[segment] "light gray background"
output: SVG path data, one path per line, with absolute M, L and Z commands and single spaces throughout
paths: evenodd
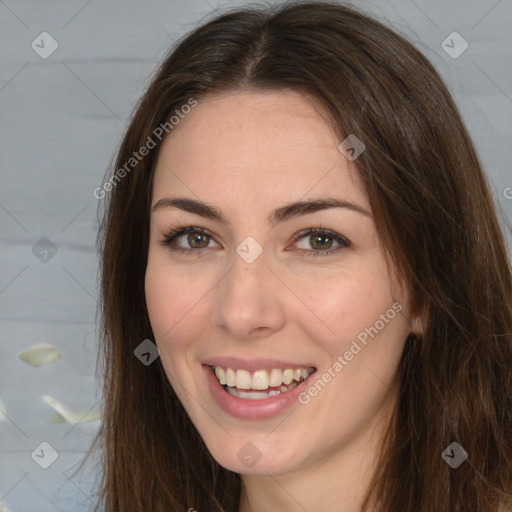
M 96 473 L 92 471 L 74 474 L 99 422 L 76 425 L 48 422 L 54 411 L 39 398 L 46 393 L 79 410 L 97 406 L 101 396 L 100 384 L 95 381 L 97 334 L 95 323 L 97 289 L 97 258 L 95 244 L 98 202 L 91 191 L 99 185 L 128 121 L 134 105 L 148 83 L 148 77 L 175 39 L 194 27 L 215 9 L 245 3 L 208 0 L 174 1 L 98 0 L 9 0 L 0 2 L 0 179 L 0 319 L 0 394 L 7 417 L 0 421 L 0 496 L 11 512 L 90 511 L 90 495 Z M 509 167 L 512 157 L 512 0 L 414 0 L 395 0 L 386 2 L 354 2 L 409 36 L 441 72 L 457 101 L 490 178 L 496 199 L 508 219 L 512 219 L 512 174 Z M 20 360 L 18 355 L 29 346 L 42 341 L 54 344 L 64 354 L 62 362 L 35 368 Z M 42 441 L 48 441 L 60 455 L 53 465 L 44 471 L 29 456 Z M 43 59 L 30 47 L 33 40 L 46 30 L 60 45 L 50 57 Z M 455 60 L 440 45 L 455 30 L 470 44 L 467 50 Z M 35 257 L 31 249 L 40 238 L 47 237 L 57 246 L 57 253 L 45 264 Z

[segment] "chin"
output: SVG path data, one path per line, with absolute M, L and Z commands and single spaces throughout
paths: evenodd
M 277 436 L 270 442 L 267 434 L 249 436 L 243 435 L 230 437 L 224 444 L 212 439 L 204 442 L 210 453 L 217 463 L 228 470 L 241 474 L 260 475 L 268 476 L 269 473 L 273 475 L 283 474 L 292 471 L 298 466 L 302 465 L 303 460 L 297 460 L 297 445 L 287 447 L 284 439 Z

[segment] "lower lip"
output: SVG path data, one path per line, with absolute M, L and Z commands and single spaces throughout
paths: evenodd
M 209 366 L 203 364 L 203 370 L 205 371 L 210 391 L 219 407 L 225 412 L 237 418 L 254 419 L 266 419 L 276 416 L 294 403 L 298 401 L 298 396 L 304 388 L 303 384 L 309 379 L 309 377 L 300 383 L 291 390 L 286 392 L 282 392 L 278 395 L 258 400 L 244 399 L 232 396 L 228 393 L 220 383 Z

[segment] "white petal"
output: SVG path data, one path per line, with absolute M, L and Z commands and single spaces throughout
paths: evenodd
M 92 410 L 73 410 L 52 396 L 46 395 L 41 396 L 42 401 L 49 405 L 70 424 L 74 424 L 86 422 L 101 418 L 101 413 L 98 409 Z M 51 420 L 56 421 L 55 417 Z
M 20 359 L 34 366 L 40 366 L 57 362 L 61 360 L 62 358 L 61 354 L 57 348 L 47 343 L 40 343 L 33 345 L 19 355 Z
M 4 505 L 1 501 L 0 503 L 0 512 L 9 512 L 9 511 L 6 506 L 7 505 Z

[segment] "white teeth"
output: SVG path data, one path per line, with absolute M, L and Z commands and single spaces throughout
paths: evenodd
M 250 372 L 249 372 L 245 370 L 236 370 L 235 384 L 238 389 L 251 389 L 252 381 Z
M 231 388 L 227 388 L 228 393 L 235 397 L 240 398 L 252 400 L 258 400 L 270 397 L 269 396 L 269 393 L 261 392 L 250 392 L 239 390 L 235 388 Z
M 280 388 L 283 392 L 288 391 L 291 387 L 305 379 L 314 371 L 314 368 L 299 368 L 293 369 L 289 368 L 282 370 L 278 368 L 274 368 L 269 371 L 263 369 L 252 372 L 243 369 L 238 370 L 231 368 L 225 368 L 216 365 L 214 369 L 216 377 L 222 385 L 226 385 L 230 388 L 237 388 L 237 390 L 256 390 L 261 391 L 270 388 L 278 388 L 269 390 L 272 395 L 261 393 L 257 393 L 258 399 L 264 395 L 269 396 L 273 396 L 279 393 Z
M 221 384 L 224 385 L 226 384 L 225 377 L 225 373 L 223 369 L 223 368 L 217 366 L 215 369 L 215 373 Z
M 255 371 L 252 377 L 252 389 L 259 390 L 263 390 L 268 388 L 269 384 L 269 379 L 268 374 L 267 372 L 263 370 L 258 370 L 260 371 Z
M 293 381 L 289 386 L 281 385 L 279 390 L 275 390 L 273 389 L 268 392 L 262 391 L 246 391 L 239 389 L 235 387 L 225 387 L 226 391 L 231 395 L 238 398 L 253 400 L 259 400 L 278 395 L 285 392 L 289 391 L 298 385 L 300 383 Z
M 294 370 L 290 369 L 285 369 L 283 373 L 283 383 L 286 385 L 290 384 L 291 382 L 294 378 Z
M 227 368 L 225 375 L 226 384 L 229 386 L 234 387 L 235 385 L 236 379 L 236 375 L 235 371 L 231 368 Z
M 272 369 L 269 376 L 269 386 L 272 387 L 277 387 L 281 385 L 282 381 L 282 373 L 280 369 Z

